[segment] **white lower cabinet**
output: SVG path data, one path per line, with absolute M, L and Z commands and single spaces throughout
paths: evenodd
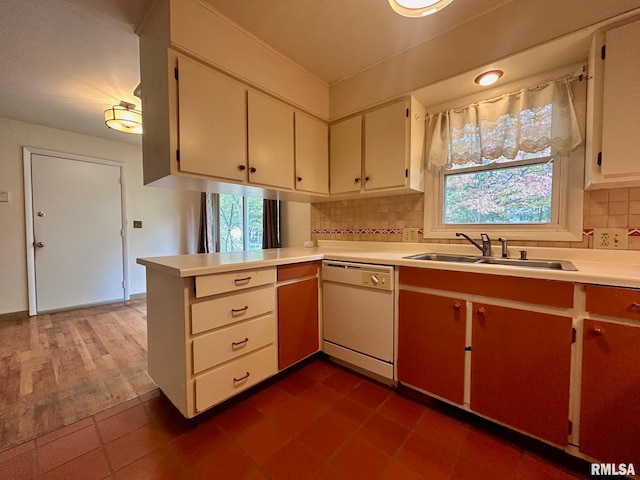
M 276 373 L 277 369 L 277 351 L 273 344 L 268 347 L 250 354 L 241 357 L 233 361 L 220 366 L 200 376 L 195 379 L 195 398 L 196 414 L 238 393 L 268 377 Z

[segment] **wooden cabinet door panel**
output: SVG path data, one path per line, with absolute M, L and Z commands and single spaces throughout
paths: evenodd
M 296 189 L 314 193 L 328 194 L 329 188 L 329 144 L 328 125 L 324 122 L 299 112 L 295 112 L 295 165 Z
M 640 328 L 632 326 L 589 320 L 584 321 L 580 427 L 580 451 L 603 462 L 610 463 L 633 463 L 640 466 Z
M 566 317 L 482 304 L 474 304 L 472 331 L 471 390 L 471 406 L 472 410 L 559 445 L 566 445 L 568 441 L 568 429 L 572 320 Z
M 248 147 L 249 181 L 258 184 L 283 188 L 294 188 L 294 112 L 289 106 L 257 91 L 248 90 Z
M 181 171 L 246 182 L 246 88 L 212 69 L 189 59 L 178 57 L 179 79 L 178 85 L 179 107 L 179 138 L 180 160 L 179 167 Z
M 279 369 L 281 370 L 314 353 L 319 350 L 318 307 L 318 278 L 311 279 L 278 287 L 278 349 Z
M 362 164 L 362 116 L 358 116 L 339 122 L 330 126 L 330 193 L 335 194 L 353 192 L 359 192 L 361 188 Z
M 401 290 L 399 294 L 398 347 L 398 379 L 402 382 L 412 385 L 459 404 L 463 404 L 464 388 L 465 334 L 466 303 L 462 300 L 409 291 Z

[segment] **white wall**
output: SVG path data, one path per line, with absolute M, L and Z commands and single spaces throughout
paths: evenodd
M 294 202 L 282 202 L 281 211 L 281 239 L 282 247 L 299 247 L 303 246 L 304 242 L 310 240 L 311 230 L 311 208 L 310 204 Z
M 140 146 L 103 139 L 26 123 L 0 118 L 0 192 L 9 191 L 10 203 L 0 203 L 0 314 L 24 311 L 28 309 L 23 173 L 23 146 L 123 162 L 125 166 L 125 187 L 127 207 L 127 237 L 129 252 L 129 270 L 130 294 L 146 292 L 144 267 L 134 263 L 137 257 L 157 256 L 196 252 L 199 215 L 199 193 L 143 186 L 142 175 L 142 152 Z M 132 229 L 132 220 L 143 220 L 143 229 Z

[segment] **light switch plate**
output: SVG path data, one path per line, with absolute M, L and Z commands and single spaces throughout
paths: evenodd
M 628 248 L 628 233 L 626 228 L 595 228 L 593 235 L 593 248 L 598 249 L 607 249 L 624 250 Z
M 403 242 L 419 243 L 418 235 L 419 237 L 419 229 L 417 228 L 403 228 Z

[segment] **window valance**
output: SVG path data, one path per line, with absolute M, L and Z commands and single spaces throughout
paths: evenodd
M 573 104 L 569 81 L 565 79 L 552 82 L 540 87 L 525 89 L 493 99 L 473 104 L 461 109 L 450 110 L 437 114 L 432 120 L 434 126 L 428 160 L 430 165 L 443 166 L 459 165 L 472 163 L 483 164 L 483 160 L 515 159 L 519 152 L 535 153 L 550 149 L 550 155 L 567 155 L 582 142 Z

